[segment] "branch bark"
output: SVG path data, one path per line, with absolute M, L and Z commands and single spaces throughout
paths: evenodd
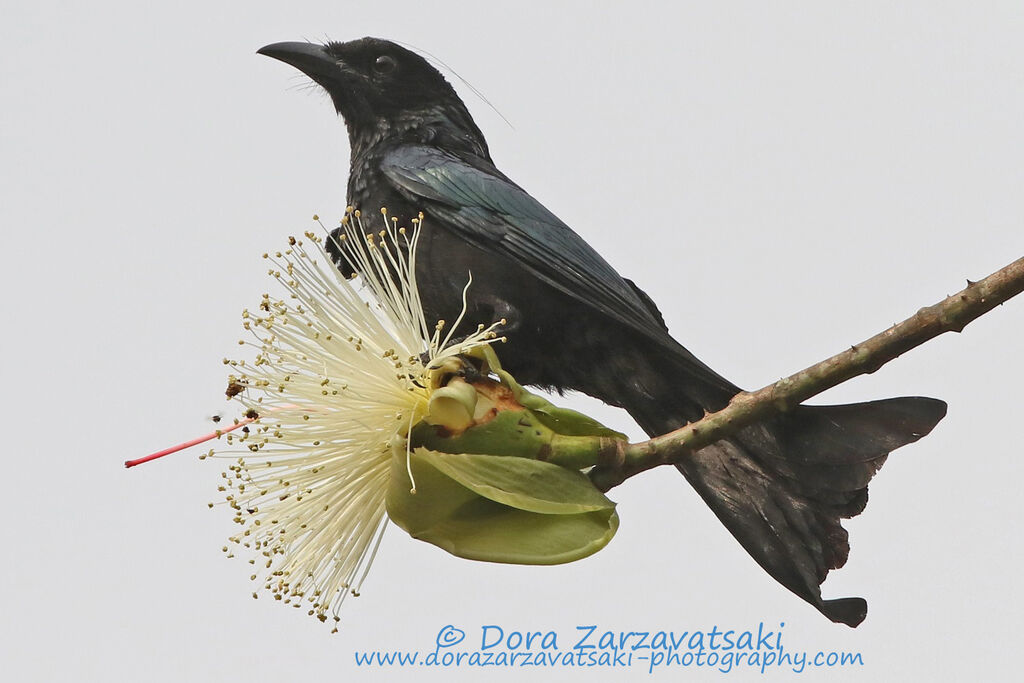
M 915 315 L 844 351 L 754 392 L 742 392 L 736 395 L 725 408 L 667 434 L 639 443 L 624 445 L 607 461 L 591 470 L 591 478 L 601 490 L 608 490 L 630 477 L 657 466 L 674 463 L 756 421 L 789 410 L 817 394 L 859 375 L 872 373 L 904 353 L 945 332 L 960 332 L 966 325 L 1024 290 L 1024 258 L 1020 258 L 1002 269 L 977 282 L 968 281 L 966 288 L 936 304 L 920 309 Z

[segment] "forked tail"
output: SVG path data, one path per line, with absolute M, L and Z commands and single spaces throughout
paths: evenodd
M 867 485 L 891 451 L 927 435 L 946 414 L 946 404 L 938 399 L 908 397 L 837 406 L 805 406 L 741 430 L 737 435 L 700 450 L 677 467 L 748 553 L 777 581 L 814 606 L 832 621 L 856 626 L 866 617 L 867 601 L 858 597 L 823 600 L 820 587 L 829 570 L 844 566 L 850 551 L 846 533 L 839 520 L 859 515 L 867 503 Z M 624 406 L 650 435 L 671 431 L 693 417 L 693 399 L 687 398 L 652 400 L 649 392 Z

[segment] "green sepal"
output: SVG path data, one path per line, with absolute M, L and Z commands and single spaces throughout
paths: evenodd
M 487 423 L 475 425 L 456 435 L 449 435 L 448 430 L 425 422 L 418 423 L 411 431 L 412 444 L 447 453 L 474 453 L 501 456 L 514 456 L 534 459 L 550 443 L 554 433 L 527 410 L 503 410 Z
M 619 524 L 614 505 L 581 473 L 545 462 L 523 458 L 468 454 L 440 454 L 419 447 L 408 457 L 418 491 L 411 494 L 404 447 L 396 447 L 392 455 L 390 483 L 386 497 L 389 518 L 415 538 L 429 542 L 455 555 L 469 559 L 516 564 L 558 564 L 583 558 L 604 547 L 613 536 Z
M 627 441 L 626 435 L 607 427 L 590 417 L 577 411 L 557 406 L 540 396 L 526 390 L 506 371 L 497 368 L 492 370 L 502 383 L 510 389 L 520 404 L 536 415 L 537 419 L 554 432 L 566 436 L 604 436 Z
M 492 419 L 484 423 L 475 425 L 454 436 L 446 429 L 423 421 L 414 426 L 410 436 L 413 444 L 435 451 L 458 454 L 467 453 L 524 458 L 541 460 L 575 470 L 596 465 L 607 445 L 607 437 L 598 435 L 566 436 L 553 430 L 541 414 L 528 409 L 507 409 L 500 412 Z
M 538 418 L 555 433 L 566 436 L 605 436 L 617 439 L 628 440 L 626 435 L 611 429 L 588 416 L 573 410 L 556 406 L 542 397 L 528 391 L 517 382 L 512 375 L 503 370 L 494 348 L 489 344 L 474 349 L 467 354 L 479 358 L 484 362 L 483 372 L 495 374 L 504 385 L 510 389 L 519 403 L 536 414 Z

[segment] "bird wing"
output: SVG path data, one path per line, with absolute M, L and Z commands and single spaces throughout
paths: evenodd
M 383 173 L 399 190 L 425 205 L 424 209 L 442 220 L 468 242 L 512 259 L 536 276 L 566 294 L 655 338 L 666 337 L 663 325 L 650 314 L 647 302 L 588 244 L 540 203 L 489 164 L 473 164 L 435 148 L 424 146 L 403 146 L 385 154 L 382 164 Z
M 586 305 L 622 322 L 669 349 L 686 362 L 691 372 L 714 385 L 734 393 L 736 388 L 672 339 L 651 299 L 634 285 L 620 276 L 593 248 L 538 201 L 506 177 L 488 161 L 476 157 L 464 159 L 433 147 L 418 145 L 404 145 L 387 152 L 382 159 L 382 172 L 397 189 L 471 244 L 508 257 L 551 286 Z

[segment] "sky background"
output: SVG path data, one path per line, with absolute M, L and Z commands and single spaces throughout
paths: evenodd
M 439 628 L 453 623 L 475 643 L 483 626 L 557 632 L 564 651 L 580 624 L 616 631 L 778 628 L 788 650 L 860 652 L 864 667 L 803 673 L 842 680 L 1008 680 L 1019 663 L 1021 515 L 1024 299 L 1011 301 L 957 334 L 934 340 L 874 374 L 830 390 L 819 403 L 926 394 L 948 400 L 950 413 L 929 438 L 895 453 L 874 481 L 866 514 L 850 522 L 851 561 L 824 584 L 825 597 L 865 596 L 870 614 L 857 630 L 832 624 L 757 568 L 674 469 L 651 471 L 614 490 L 622 525 L 610 546 L 591 558 L 558 568 L 514 567 L 460 561 L 391 527 L 360 599 L 347 601 L 339 635 L 299 612 L 250 595 L 248 564 L 219 552 L 234 527 L 224 509 L 209 510 L 221 468 L 187 453 L 126 472 L 121 462 L 208 430 L 210 415 L 225 410 L 223 357 L 238 348 L 239 314 L 271 286 L 259 255 L 309 226 L 312 213 L 336 219 L 344 209 L 348 140 L 328 101 L 291 68 L 254 53 L 267 42 L 379 36 L 404 41 L 440 57 L 486 95 L 514 129 L 456 79 L 501 169 L 549 207 L 657 301 L 673 334 L 702 359 L 742 386 L 756 388 L 843 349 L 1023 255 L 1024 246 L 1024 7 L 1019 3 L 622 3 L 424 3 L 420 2 L 5 3 L 0 66 L 0 238 L 3 244 L 2 358 L 5 471 L 0 657 L 11 680 L 150 681 L 373 680 L 396 672 L 355 668 L 353 651 L 431 649 Z M 622 680 L 623 671 L 418 669 L 407 673 L 422 680 Z M 626 415 L 575 397 L 564 401 L 640 438 Z M 720 680 L 716 671 L 656 672 L 664 680 Z

